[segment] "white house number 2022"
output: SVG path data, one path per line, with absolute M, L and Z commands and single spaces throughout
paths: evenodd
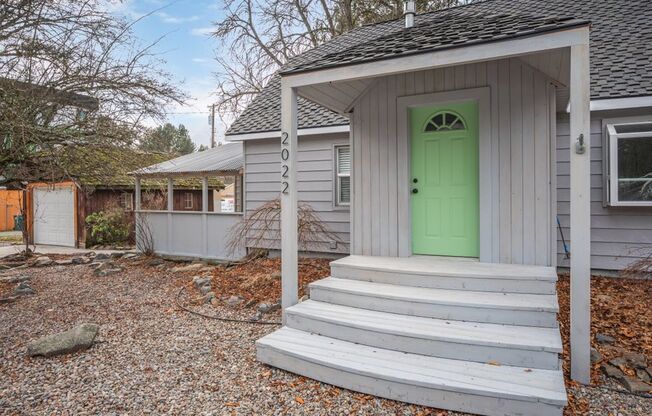
M 284 195 L 288 193 L 289 185 L 288 178 L 289 180 L 289 167 L 287 164 L 290 154 L 288 147 L 289 143 L 289 136 L 287 132 L 283 132 L 281 136 L 281 158 L 282 162 L 281 171 L 281 191 Z

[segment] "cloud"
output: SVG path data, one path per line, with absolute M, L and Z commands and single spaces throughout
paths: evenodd
M 195 15 L 187 17 L 184 17 L 171 15 L 165 12 L 158 12 L 157 14 L 161 20 L 165 23 L 176 24 L 186 23 L 196 21 L 200 19 L 200 16 Z
M 192 58 L 192 62 L 199 63 L 205 63 L 209 62 L 209 60 L 205 58 Z
M 189 32 L 194 36 L 208 36 L 215 30 L 214 27 L 196 27 L 198 28 L 194 28 Z

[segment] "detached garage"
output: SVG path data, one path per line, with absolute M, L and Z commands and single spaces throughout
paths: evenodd
M 55 184 L 30 184 L 28 188 L 28 224 L 31 244 L 52 245 L 74 247 L 78 246 L 78 230 L 76 218 L 77 210 L 77 186 L 72 182 L 64 182 Z

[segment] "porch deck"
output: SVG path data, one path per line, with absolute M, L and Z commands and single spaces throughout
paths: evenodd
M 563 351 L 556 318 L 557 304 L 554 269 L 548 267 L 505 265 L 435 257 L 390 258 L 384 257 L 350 256 L 331 263 L 331 277 L 311 284 L 311 300 L 293 306 L 285 310 L 285 327 L 259 340 L 257 344 L 258 359 L 267 364 L 348 389 L 401 401 L 446 409 L 489 415 L 561 415 L 567 400 L 558 354 Z

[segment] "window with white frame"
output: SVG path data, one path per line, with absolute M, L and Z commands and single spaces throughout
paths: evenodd
M 184 194 L 184 208 L 187 209 L 193 209 L 193 195 L 191 192 L 187 192 L 185 193 Z
M 126 211 L 132 211 L 133 209 L 133 194 L 129 192 L 124 192 L 120 194 L 120 206 Z
M 335 146 L 336 190 L 336 198 L 335 202 L 337 206 L 346 206 L 350 205 L 351 195 L 351 184 L 350 180 L 351 172 L 351 159 L 350 146 Z
M 617 206 L 652 206 L 652 117 L 647 121 L 614 123 L 606 124 L 608 167 L 608 200 L 610 205 Z

